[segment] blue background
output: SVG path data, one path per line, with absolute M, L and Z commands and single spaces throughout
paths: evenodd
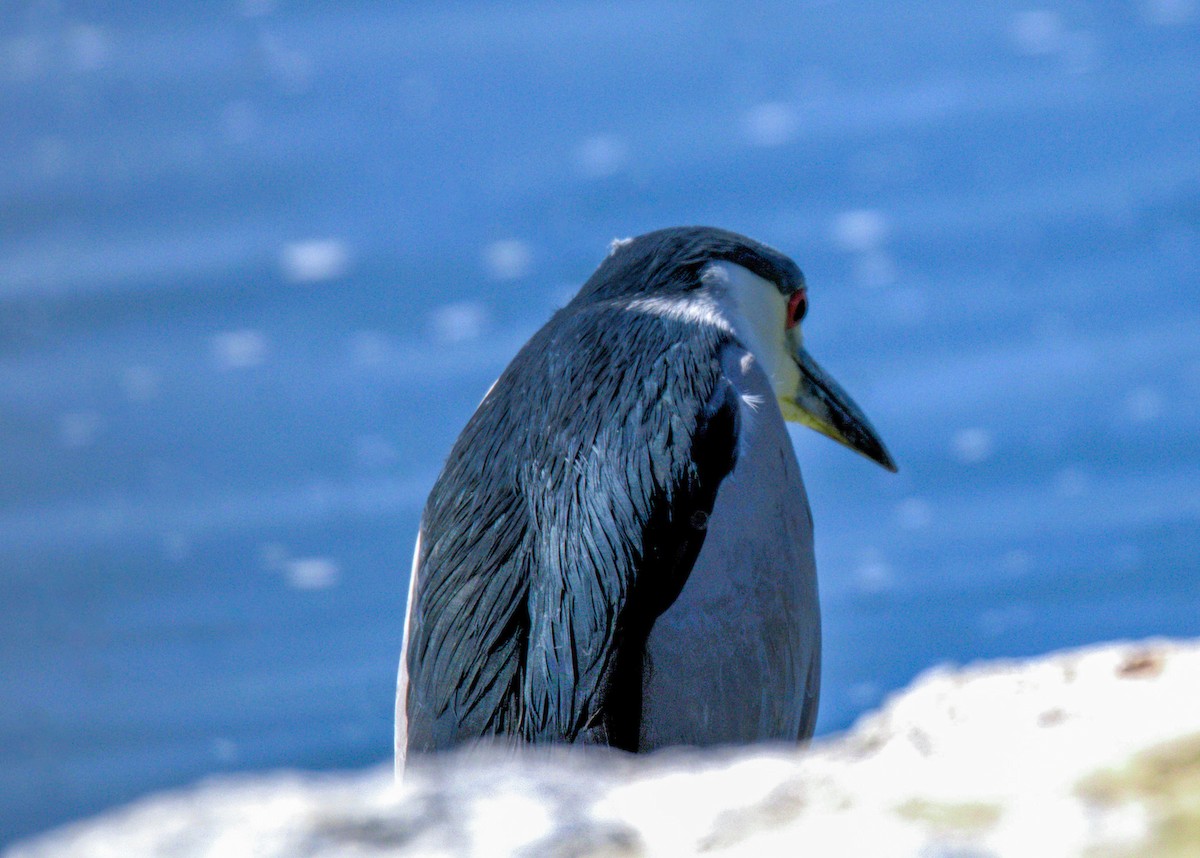
M 932 663 L 1021 655 L 1118 637 L 1200 634 L 1200 302 L 1200 6 L 1193 0 L 890 3 L 534 2 L 7 3 L 0 24 L 0 842 L 215 770 L 366 765 L 390 755 L 392 691 L 418 508 L 458 430 L 508 358 L 602 259 L 609 240 L 672 224 L 707 223 L 745 232 L 796 257 L 811 283 L 808 346 L 869 413 L 902 467 L 897 477 L 802 429 L 794 436 L 815 512 L 827 651 L 821 731 L 838 730 Z

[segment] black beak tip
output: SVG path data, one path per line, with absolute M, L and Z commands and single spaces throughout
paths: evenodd
M 872 460 L 891 473 L 898 473 L 898 467 L 893 458 L 881 442 L 875 441 L 862 451 L 866 457 Z

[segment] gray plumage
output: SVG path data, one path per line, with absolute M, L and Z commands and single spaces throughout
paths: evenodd
M 741 347 L 730 344 L 723 349 L 722 372 L 741 397 L 742 418 L 739 422 L 740 456 L 721 484 L 707 526 L 706 539 L 678 598 L 654 623 L 647 645 L 643 678 L 644 698 L 638 751 L 673 745 L 706 745 L 767 740 L 796 740 L 811 737 L 816 718 L 820 680 L 820 620 L 810 512 L 798 465 L 779 409 L 773 406 L 769 383 L 760 366 Z

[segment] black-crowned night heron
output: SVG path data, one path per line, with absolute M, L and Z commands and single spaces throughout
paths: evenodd
M 802 348 L 801 323 L 807 309 L 806 283 L 796 263 L 773 249 L 726 230 L 692 227 L 667 229 L 618 242 L 573 300 L 532 337 L 497 380 L 463 430 L 424 507 L 413 564 L 396 703 L 396 759 L 491 737 L 534 743 L 587 743 L 640 752 L 666 746 L 806 739 L 813 733 L 819 692 L 821 640 L 810 509 L 784 420 L 808 425 L 894 471 L 894 463 L 861 410 Z

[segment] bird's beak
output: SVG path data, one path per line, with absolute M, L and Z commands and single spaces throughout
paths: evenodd
M 805 425 L 827 436 L 874 461 L 890 471 L 897 472 L 897 467 L 880 438 L 860 408 L 801 346 L 796 346 L 792 352 L 792 357 L 799 369 L 799 381 L 793 396 L 780 396 L 781 407 L 785 419 Z

